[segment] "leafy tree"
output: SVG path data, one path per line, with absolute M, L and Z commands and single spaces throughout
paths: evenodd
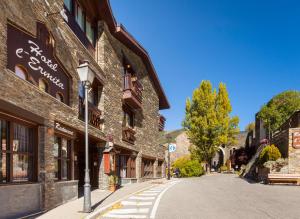
M 273 97 L 268 103 L 263 106 L 258 114 L 258 117 L 262 119 L 266 128 L 270 127 L 270 130 L 273 131 L 277 130 L 295 111 L 300 109 L 300 92 L 298 91 L 293 91 L 289 90 L 291 91 L 286 91 L 279 94 Z
M 245 131 L 250 132 L 255 130 L 255 124 L 256 123 L 252 122 L 250 123 L 246 126 Z
M 227 145 L 235 142 L 235 136 L 238 132 L 238 117 L 230 117 L 231 110 L 232 110 L 225 84 L 220 83 L 218 93 L 212 87 L 211 83 L 208 81 L 202 81 L 199 88 L 195 89 L 193 93 L 192 100 L 187 99 L 186 104 L 186 115 L 183 124 L 184 128 L 187 130 L 187 134 L 193 146 L 191 149 L 192 157 L 207 162 L 209 166 L 211 161 L 217 150 L 220 145 Z

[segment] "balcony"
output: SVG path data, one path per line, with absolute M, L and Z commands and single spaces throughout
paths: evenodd
M 122 133 L 122 137 L 123 141 L 125 141 L 131 144 L 134 144 L 136 139 L 135 137 L 135 133 L 136 133 L 132 128 L 128 127 L 123 127 Z
M 160 115 L 159 116 L 159 131 L 164 131 L 165 123 L 166 120 L 164 116 Z
M 141 84 L 137 81 L 132 81 L 132 77 L 131 74 L 127 74 L 127 72 L 124 77 L 124 86 L 123 101 L 134 109 L 141 109 L 142 107 L 142 88 Z
M 102 112 L 96 107 L 93 104 L 89 103 L 88 104 L 88 120 L 89 124 L 96 128 L 101 130 L 102 128 L 103 123 L 103 119 L 101 118 Z M 79 98 L 79 119 L 83 121 L 84 121 L 85 117 L 85 106 L 84 101 L 80 96 Z

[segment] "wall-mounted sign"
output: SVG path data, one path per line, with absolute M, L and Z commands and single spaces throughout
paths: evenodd
M 300 132 L 298 131 L 299 132 L 294 132 L 292 138 L 292 146 L 296 149 L 300 149 Z
M 8 68 L 14 72 L 16 67 L 20 67 L 26 71 L 30 77 L 28 80 L 37 85 L 38 85 L 40 79 L 44 79 L 47 83 L 49 88 L 47 92 L 56 98 L 58 92 L 64 96 L 64 102 L 68 104 L 69 96 L 69 86 L 70 80 L 64 69 L 54 54 L 54 47 L 55 41 L 45 25 L 43 23 L 37 22 L 37 35 L 33 36 L 21 28 L 8 22 L 7 29 L 7 42 Z
M 74 136 L 74 132 L 60 123 L 59 122 L 55 122 L 54 129 L 55 127 L 55 130 L 59 131 L 65 134 L 67 134 L 73 136 Z

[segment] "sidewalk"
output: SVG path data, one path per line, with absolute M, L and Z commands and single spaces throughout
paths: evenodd
M 124 197 L 140 190 L 148 188 L 158 183 L 164 183 L 167 179 L 157 179 L 149 181 L 140 183 L 129 184 L 119 189 L 113 193 L 109 191 L 100 190 L 96 190 L 92 191 L 92 207 L 93 211 L 97 210 L 103 207 L 115 202 Z M 80 198 L 75 200 L 59 206 L 53 209 L 38 217 L 40 219 L 55 219 L 82 219 L 89 214 L 82 212 L 83 204 L 83 197 Z

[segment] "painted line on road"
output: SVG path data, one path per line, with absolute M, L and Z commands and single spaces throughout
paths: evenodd
M 116 201 L 109 204 L 86 216 L 85 219 L 92 219 L 100 215 L 101 213 L 102 212 L 106 210 L 116 204 L 122 201 L 135 194 L 137 194 L 149 189 L 155 186 L 156 185 L 151 185 L 147 187 L 139 190 L 135 192 L 133 192 L 129 194 L 124 197 L 121 198 Z
M 147 218 L 147 215 L 126 215 L 112 214 L 108 214 L 103 217 L 116 218 L 120 219 L 123 218 L 129 219 L 127 218 L 134 219 L 140 219 Z
M 121 205 L 126 206 L 150 206 L 154 203 L 152 202 L 142 202 L 128 201 L 123 201 L 122 200 Z
M 109 214 L 147 214 L 149 212 L 149 208 L 133 208 L 129 209 L 115 209 L 106 214 L 103 215 L 103 217 L 104 217 Z
M 154 219 L 158 208 L 159 203 L 164 193 L 169 189 L 181 181 L 176 181 L 174 182 L 163 190 L 159 195 L 156 200 L 152 209 L 150 217 L 152 219 Z
M 128 198 L 131 200 L 153 200 L 156 198 L 154 197 L 144 197 L 136 196 L 132 196 Z

